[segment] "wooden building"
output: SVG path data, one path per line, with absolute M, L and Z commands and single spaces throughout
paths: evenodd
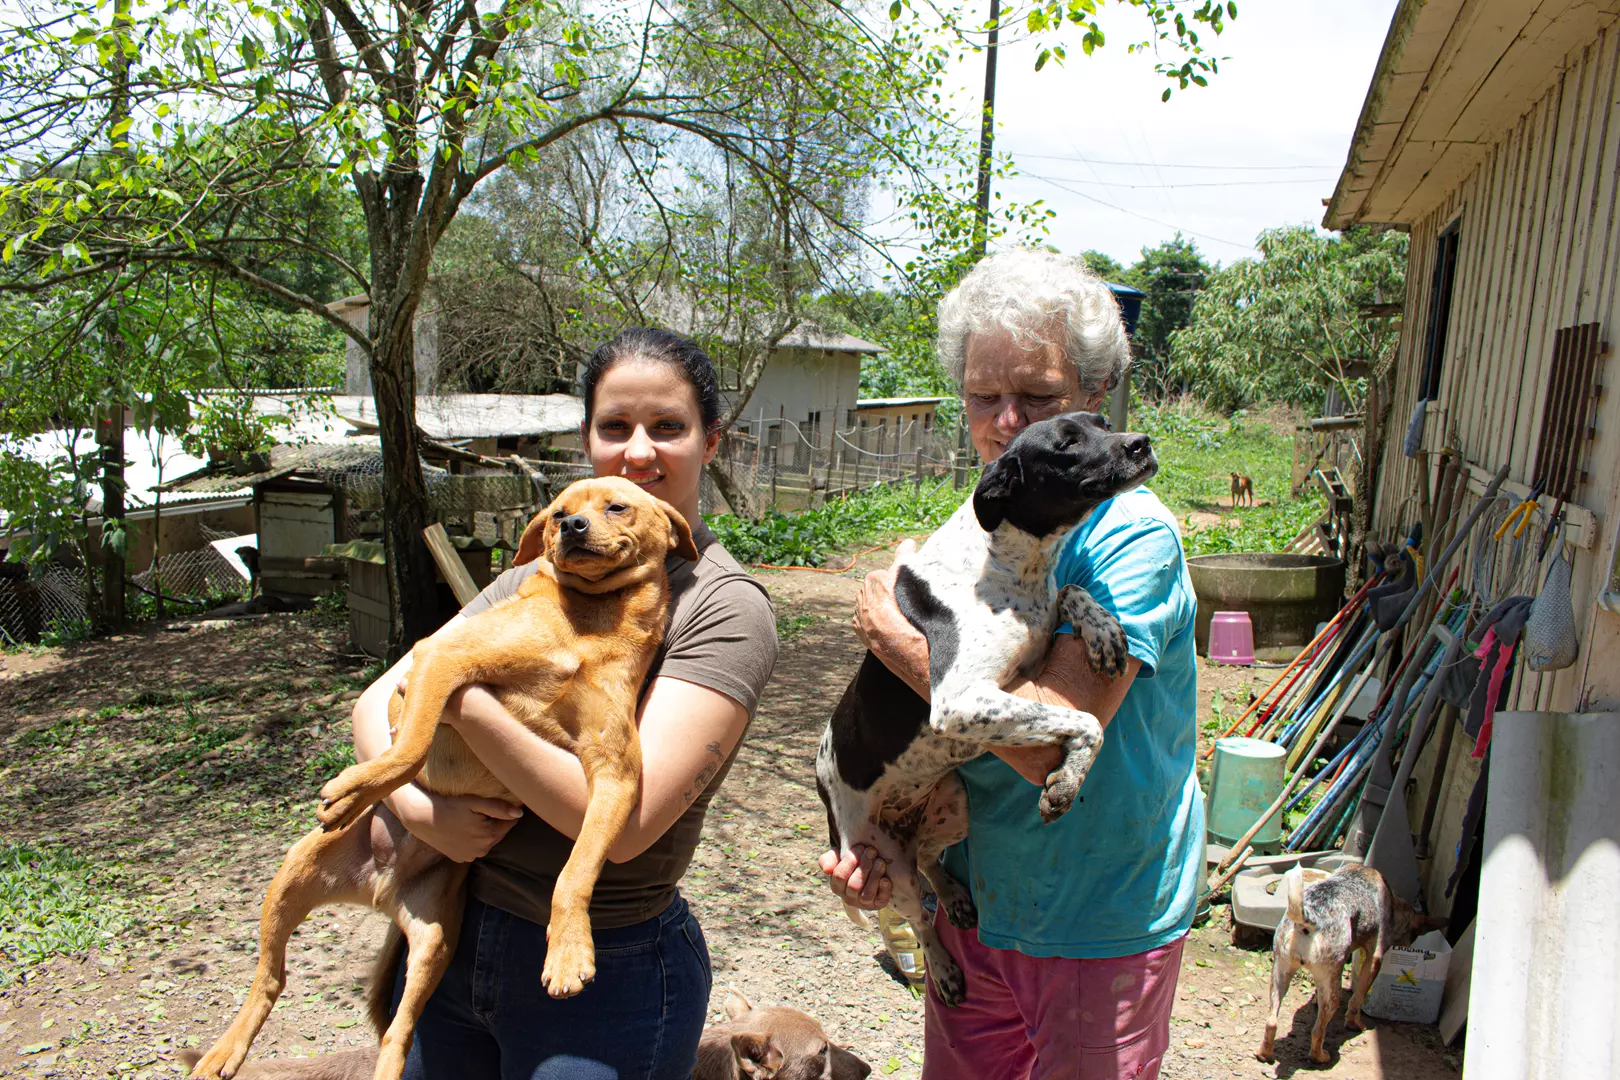
M 1469 1014 L 1467 1075 L 1473 1078 L 1614 1075 L 1620 979 L 1620 808 L 1615 804 L 1620 742 L 1620 581 L 1616 581 L 1616 527 L 1620 522 L 1620 402 L 1613 359 L 1620 267 L 1620 0 L 1401 0 L 1324 223 L 1332 229 L 1368 224 L 1408 230 L 1411 238 L 1399 352 L 1370 395 L 1385 406 L 1368 431 L 1383 431 L 1371 507 L 1371 532 L 1393 540 L 1419 518 L 1427 495 L 1438 491 L 1443 450 L 1459 452 L 1469 473 L 1464 512 L 1503 465 L 1512 495 L 1541 491 L 1527 567 L 1487 591 L 1535 595 L 1547 568 L 1532 557 L 1551 515 L 1561 509 L 1568 526 L 1552 547 L 1573 556 L 1572 604 L 1580 654 L 1562 670 L 1535 672 L 1520 658 L 1511 673 L 1511 699 L 1496 720 L 1496 746 L 1482 791 L 1486 808 Z M 1436 843 L 1420 867 L 1429 910 L 1451 911 L 1455 837 L 1482 770 L 1471 740 L 1458 735 L 1442 763 L 1433 739 L 1418 762 L 1406 808 L 1416 823 L 1437 789 Z M 1511 554 L 1488 536 L 1477 561 L 1470 545 L 1458 560 L 1466 585 L 1487 557 Z M 1408 457 L 1402 441 L 1421 409 L 1421 452 Z

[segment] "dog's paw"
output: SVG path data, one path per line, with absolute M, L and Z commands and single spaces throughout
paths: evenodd
M 1316 1049 L 1312 1048 L 1310 1055 L 1312 1061 L 1318 1064 L 1331 1064 L 1332 1058 L 1330 1054 L 1324 1049 Z
M 316 811 L 318 819 L 328 831 L 340 829 L 349 825 L 377 801 L 356 771 L 359 767 L 354 765 L 323 785 L 320 792 L 320 802 Z
M 1352 1012 L 1347 1012 L 1344 1023 L 1347 1030 L 1352 1029 L 1364 1031 L 1369 1030 L 1369 1026 L 1366 1022 L 1359 1010 Z
M 951 887 L 947 887 L 939 896 L 939 905 L 952 925 L 959 929 L 968 930 L 977 928 L 978 912 L 970 891 L 958 883 Z
M 1050 823 L 1061 817 L 1071 809 L 1079 791 L 1079 784 L 1066 769 L 1059 769 L 1049 775 L 1038 804 L 1038 809 L 1043 822 Z
M 928 980 L 936 996 L 945 1006 L 954 1008 L 962 1004 L 966 999 L 966 985 L 965 976 L 953 958 L 942 949 L 939 956 L 928 955 Z
M 542 974 L 542 982 L 549 996 L 560 999 L 572 997 L 580 993 L 595 978 L 594 949 L 588 930 L 581 942 L 576 935 L 558 935 L 558 940 L 548 945 L 547 955 Z
M 232 1041 L 223 1038 L 194 1062 L 190 1077 L 197 1080 L 230 1080 L 239 1069 L 246 1056 L 247 1050 L 245 1046 L 239 1047 Z
M 1255 1056 L 1258 1061 L 1265 1063 L 1275 1063 L 1276 1059 L 1273 1045 L 1266 1044 L 1262 1046 L 1255 1052 Z
M 1115 679 L 1124 673 L 1128 659 L 1127 642 L 1123 629 L 1118 620 L 1083 588 L 1075 585 L 1066 585 L 1059 594 L 1059 612 L 1081 639 L 1087 650 L 1088 661 L 1096 672 Z

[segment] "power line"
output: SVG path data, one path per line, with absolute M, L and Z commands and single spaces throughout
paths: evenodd
M 1239 243 L 1181 226 L 1130 210 L 1049 178 L 1032 174 L 1022 174 L 1032 179 L 1036 179 L 1071 194 L 1124 214 L 1168 228 L 1253 253 L 1255 249 L 1252 244 Z
M 1172 168 L 1235 171 L 1273 171 L 1328 170 L 1337 172 L 1343 169 L 1342 163 L 1301 164 L 1293 165 L 1242 165 L 1195 163 L 1172 163 L 1097 159 L 1074 155 L 1059 155 L 1021 152 L 1007 149 L 1008 154 L 1014 158 L 1029 158 L 1049 160 L 1080 162 L 1090 165 L 1117 166 L 1130 166 L 1148 168 Z
M 1049 180 L 1055 179 L 1110 188 L 1135 189 L 1159 189 L 1289 185 L 1325 183 L 1332 178 L 1312 177 L 1271 180 L 1249 180 L 1206 182 L 1162 183 L 1126 183 L 1063 177 L 1053 178 L 1022 171 L 1019 175 Z

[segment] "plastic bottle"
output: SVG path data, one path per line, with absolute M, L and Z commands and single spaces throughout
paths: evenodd
M 891 908 L 885 907 L 877 913 L 878 926 L 886 949 L 900 971 L 915 985 L 920 985 L 924 982 L 926 970 L 924 951 L 908 921 Z

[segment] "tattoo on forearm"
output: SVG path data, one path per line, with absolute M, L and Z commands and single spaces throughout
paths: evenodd
M 689 805 L 707 786 L 717 773 L 724 760 L 721 750 L 721 744 L 717 741 L 711 741 L 704 747 L 714 760 L 705 762 L 682 795 L 683 802 Z

